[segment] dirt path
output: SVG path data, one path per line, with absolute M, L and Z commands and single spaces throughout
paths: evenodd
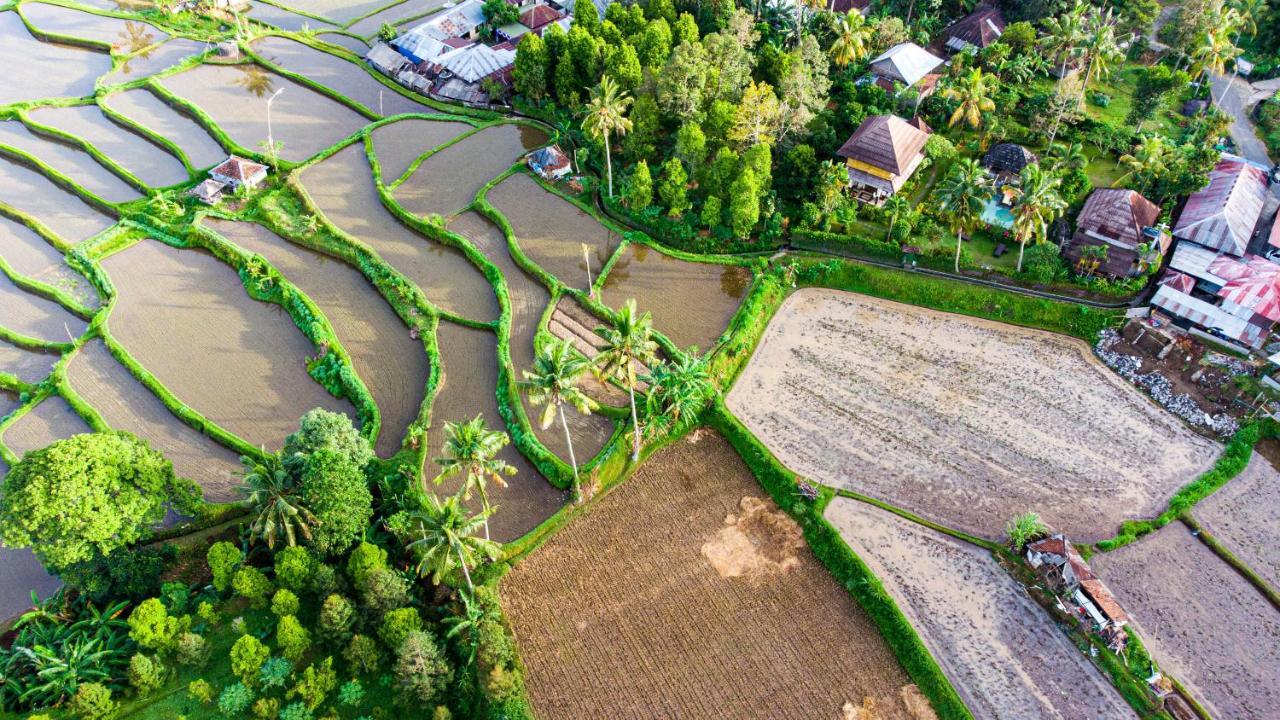
M 1027 510 L 1038 510 L 1051 525 L 1083 541 L 1112 536 L 1124 519 L 1156 515 L 1176 490 L 1213 464 L 1220 446 L 1196 435 L 1098 363 L 1084 343 L 1063 336 L 836 291 L 802 290 L 788 299 L 773 320 L 750 363 L 727 397 L 731 410 L 794 471 L 826 484 L 850 488 L 976 535 L 999 539 L 1008 519 Z
M 976 718 L 1100 720 L 1106 718 L 1134 718 L 1134 713 L 1103 676 L 1052 623 L 1046 614 L 987 552 L 861 502 L 837 496 L 825 513 L 856 553 L 868 564 L 911 621 Z

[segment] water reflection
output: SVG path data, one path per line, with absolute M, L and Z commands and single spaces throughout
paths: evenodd
M 235 67 L 242 75 L 233 80 L 232 84 L 243 89 L 249 94 L 262 99 L 274 90 L 274 76 L 256 64 L 236 65 Z

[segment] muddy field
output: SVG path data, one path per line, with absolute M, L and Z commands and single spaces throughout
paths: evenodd
M 877 718 L 913 718 L 903 698 L 922 701 L 870 621 L 810 553 L 794 521 L 777 510 L 724 439 L 703 430 L 650 458 L 631 479 L 521 562 L 502 580 L 501 595 L 526 665 L 529 694 L 538 717 L 563 718 L 839 718 L 846 702 L 860 708 L 870 698 Z
M 1239 558 L 1274 587 L 1280 587 L 1280 463 L 1280 442 L 1265 441 L 1256 447 L 1251 461 L 1243 472 L 1193 509 L 1192 515 Z
M 22 224 L 0 217 L 0 257 L 18 274 L 62 290 L 88 307 L 98 305 L 98 295 L 89 282 L 65 263 L 63 255 L 43 238 Z
M 1082 542 L 1112 536 L 1124 519 L 1158 515 L 1176 489 L 1203 473 L 1215 460 L 1220 446 L 1195 434 L 1097 362 L 1083 342 L 1050 333 L 939 312 L 839 291 L 801 290 L 787 300 L 769 326 L 751 362 L 728 395 L 728 405 L 791 469 L 825 484 L 850 488 L 976 535 L 999 539 L 1009 518 L 1033 509 L 1051 525 Z
M 97 162 L 91 155 L 76 147 L 37 135 L 16 120 L 0 121 L 0 145 L 6 145 L 36 158 L 63 175 L 72 179 L 84 189 L 109 202 L 126 202 L 140 197 L 140 192 Z
M 389 185 L 404 175 L 419 157 L 461 134 L 474 129 L 471 125 L 462 122 L 429 120 L 418 118 L 409 118 L 378 127 L 371 132 L 375 154 L 379 161 L 383 182 Z
M 235 271 L 202 251 L 176 249 L 155 241 L 144 241 L 107 258 L 102 265 L 120 293 L 108 321 L 111 333 L 130 354 L 181 400 L 217 424 L 255 446 L 277 449 L 305 412 L 316 407 L 354 414 L 349 402 L 333 398 L 306 373 L 305 359 L 318 352 L 280 307 L 250 299 Z
M 484 129 L 430 155 L 394 192 L 395 198 L 412 214 L 424 216 L 434 213 L 447 215 L 458 212 L 471 203 L 476 193 L 487 183 L 504 172 L 527 152 L 547 142 L 547 137 L 542 131 L 522 125 L 504 124 Z
M 681 348 L 695 346 L 704 352 L 712 348 L 726 329 L 750 285 L 752 273 L 744 267 L 690 262 L 666 255 L 642 244 L 631 244 L 612 266 L 602 289 L 603 303 L 619 308 L 628 299 L 635 298 L 639 310 L 652 312 L 655 327 Z
M 1280 612 L 1241 576 L 1192 535 L 1182 523 L 1174 523 L 1155 533 L 1113 552 L 1096 554 L 1089 563 L 1125 608 L 1154 660 L 1166 671 L 1178 678 L 1215 718 L 1280 718 Z
M 31 36 L 16 11 L 0 11 L 0 66 L 6 69 L 5 82 L 0 83 L 0 105 L 45 98 L 62 97 L 81 97 L 92 93 L 96 78 L 112 69 L 111 58 L 105 54 L 77 47 L 40 42 Z M 49 67 L 58 67 L 58 72 L 48 72 Z
M 23 382 L 34 384 L 46 377 L 58 359 L 58 355 L 51 353 L 39 352 L 25 349 L 0 340 L 0 373 L 5 373 L 13 375 Z
M 264 37 L 252 43 L 252 49 L 270 63 L 303 76 L 322 86 L 332 89 L 378 115 L 387 116 L 405 113 L 435 113 L 435 110 L 400 94 L 394 89 L 383 85 L 361 66 L 287 38 L 277 37 Z
M 0 156 L 0 195 L 6 203 L 33 216 L 68 244 L 74 244 L 108 228 L 114 221 L 82 201 L 76 196 L 56 185 L 41 174 Z
M 941 534 L 860 501 L 837 497 L 828 507 L 826 516 L 853 550 L 869 565 L 920 635 L 976 718 L 1026 718 L 1096 720 L 1103 718 L 1134 718 L 1134 713 L 1104 677 L 1053 624 L 1047 615 L 986 551 Z
M 196 481 L 204 491 L 205 500 L 224 503 L 238 498 L 235 489 L 241 484 L 237 474 L 241 469 L 237 453 L 218 444 L 208 437 L 182 423 L 123 366 L 110 353 L 101 340 L 95 340 L 83 345 L 67 367 L 67 378 L 73 390 L 98 412 L 111 428 L 136 434 L 172 461 L 176 474 Z
M 31 111 L 29 116 L 34 123 L 50 127 L 81 139 L 93 146 L 104 155 L 115 162 L 143 183 L 151 187 L 164 187 L 186 182 L 190 177 L 181 162 L 159 146 L 108 119 L 96 105 L 86 106 L 41 108 Z
M 7 427 L 0 436 L 0 441 L 11 451 L 20 458 L 28 452 L 43 448 L 57 440 L 79 434 L 91 432 L 91 428 L 70 406 L 62 397 L 55 395 L 46 398 Z
M 201 127 L 192 119 L 175 111 L 144 87 L 109 95 L 104 102 L 108 107 L 153 132 L 171 141 L 183 151 L 193 168 L 208 168 L 224 160 L 228 153 Z

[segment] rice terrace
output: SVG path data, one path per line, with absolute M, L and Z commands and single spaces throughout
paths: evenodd
M 1280 173 L 1277 136 L 1280 6 L 1276 0 L 982 2 L 571 0 L 0 0 L 0 718 L 43 720 L 470 720 L 727 718 L 865 720 L 1266 720 L 1280 717 Z

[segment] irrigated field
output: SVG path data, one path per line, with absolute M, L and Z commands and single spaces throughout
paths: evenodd
M 3 430 L 0 441 L 19 458 L 31 451 L 43 448 L 57 440 L 92 431 L 87 424 L 70 406 L 62 397 L 55 395 L 46 398 Z
M 1273 441 L 1265 441 L 1256 447 L 1254 454 L 1246 469 L 1226 485 L 1194 508 L 1191 514 L 1239 558 L 1274 587 L 1280 587 L 1280 470 L 1277 466 L 1280 445 Z
M 825 514 L 856 554 L 868 564 L 920 635 L 976 718 L 1090 720 L 1134 718 L 1133 712 L 1106 679 L 1051 621 L 1046 613 L 1030 599 L 1020 585 L 999 566 L 989 552 L 937 532 L 870 505 L 838 496 L 828 507 Z
M 159 47 L 139 52 L 126 59 L 117 69 L 103 78 L 103 85 L 123 84 L 153 75 L 163 70 L 176 65 L 193 56 L 203 53 L 206 48 L 206 44 L 183 38 L 172 38 Z
M 409 118 L 378 127 L 371 132 L 375 153 L 379 161 L 383 182 L 389 185 L 403 176 L 420 156 L 459 135 L 474 128 L 470 125 L 462 122 L 429 120 L 418 118 Z
M 175 111 L 147 89 L 139 88 L 109 95 L 104 101 L 108 107 L 142 126 L 175 143 L 186 155 L 189 163 L 195 168 L 208 168 L 220 162 L 227 156 L 226 151 L 202 128 L 193 120 Z
M 1029 510 L 1038 511 L 1050 525 L 1077 540 L 1097 540 L 1114 534 L 1123 520 L 1158 515 L 1176 490 L 1212 465 L 1220 446 L 1195 434 L 1095 360 L 1085 343 L 1057 335 L 837 291 L 803 290 L 789 297 L 772 321 L 750 363 L 727 397 L 731 410 L 792 469 L 825 484 L 846 487 L 976 535 L 999 539 L 1009 518 Z
M 13 375 L 20 381 L 34 384 L 47 376 L 59 357 L 55 354 L 28 350 L 5 342 L 0 340 L 0 373 Z
M 503 124 L 484 129 L 436 152 L 424 161 L 394 192 L 396 199 L 412 214 L 424 216 L 434 213 L 445 215 L 456 213 L 472 202 L 477 192 L 487 183 L 504 172 L 527 152 L 547 142 L 547 137 L 542 131 L 523 125 Z
M 96 210 L 68 191 L 63 189 L 36 171 L 0 156 L 0 196 L 6 204 L 31 215 L 68 244 L 74 244 L 108 228 L 114 222 L 111 218 Z
M 1112 590 L 1130 616 L 1153 659 L 1167 672 L 1182 681 L 1214 718 L 1280 718 L 1280 613 L 1265 597 L 1178 522 L 1127 546 L 1092 557 L 1091 566 Z
M 254 42 L 251 47 L 268 62 L 336 91 L 373 112 L 385 116 L 407 113 L 435 113 L 433 109 L 400 94 L 395 90 L 383 85 L 357 65 L 338 57 L 287 38 L 265 37 Z
M 514 567 L 501 583 L 503 603 L 521 647 L 533 709 L 539 717 L 561 720 L 611 718 L 837 718 L 848 701 L 859 707 L 870 697 L 878 718 L 912 718 L 903 697 L 923 703 L 872 623 L 810 553 L 795 522 L 775 508 L 724 438 L 709 431 L 700 431 L 651 457 L 632 478 Z
M 63 255 L 43 238 L 27 227 L 0 216 L 0 257 L 18 274 L 62 290 L 88 307 L 96 306 L 98 302 L 97 294 L 88 281 L 65 263 Z
M 14 284 L 7 276 L 0 274 L 0 326 L 30 337 L 53 342 L 69 342 L 84 331 L 86 323 L 70 313 L 57 303 L 25 291 Z
M 108 257 L 102 264 L 120 293 L 107 325 L 124 348 L 181 400 L 212 421 L 255 446 L 277 449 L 305 412 L 316 407 L 354 414 L 349 403 L 335 399 L 306 374 L 305 359 L 317 351 L 281 308 L 249 299 L 236 272 L 207 253 L 194 250 L 180 250 L 149 239 Z
M 83 188 L 108 202 L 123 202 L 133 200 L 140 196 L 139 191 L 98 163 L 89 153 L 65 143 L 37 135 L 16 120 L 0 121 L 0 145 L 5 145 L 36 158 L 61 174 L 73 180 Z
M 82 139 L 129 172 L 143 183 L 152 187 L 164 187 L 188 181 L 189 174 L 180 161 L 155 144 L 108 119 L 97 106 L 43 108 L 30 112 L 30 118 L 34 123 L 52 128 Z
M 92 94 L 96 78 L 112 69 L 112 61 L 106 54 L 72 46 L 40 42 L 30 35 L 18 13 L 12 10 L 0 13 L 0 66 L 6 69 L 4 82 L 0 83 L 0 105 L 15 103 L 43 98 L 63 97 L 74 98 Z M 49 72 L 50 67 L 56 67 L 58 72 Z

